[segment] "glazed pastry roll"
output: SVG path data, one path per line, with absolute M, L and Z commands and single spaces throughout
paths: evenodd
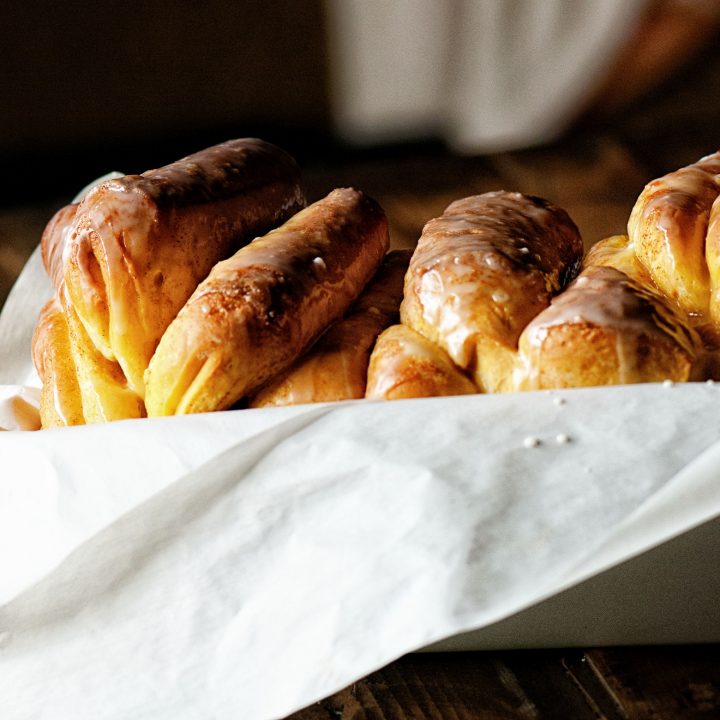
M 162 334 L 201 280 L 220 259 L 227 257 L 252 238 L 281 223 L 304 205 L 296 163 L 283 151 L 258 139 L 241 139 L 217 145 L 159 169 L 106 181 L 91 190 L 80 204 L 64 248 L 64 275 L 67 291 L 66 302 L 72 304 L 92 344 L 107 360 L 118 362 L 132 390 L 144 396 L 143 374 Z
M 696 333 L 685 325 L 682 317 L 672 305 L 657 292 L 632 280 L 628 276 L 612 267 L 591 266 L 586 268 L 566 291 L 553 299 L 551 306 L 542 312 L 527 326 L 520 337 L 518 363 L 514 375 L 515 386 L 518 390 L 609 385 L 665 381 L 684 381 L 691 379 L 694 363 L 700 351 L 700 341 Z
M 402 298 L 404 277 L 411 254 L 410 250 L 396 250 L 387 254 L 377 272 L 345 316 L 329 328 L 308 352 L 304 355 L 284 374 L 272 380 L 250 399 L 249 407 L 257 407 L 345 400 L 362 398 L 365 394 L 368 366 L 371 351 L 379 334 L 390 325 L 398 320 L 399 308 Z
M 710 320 L 716 323 L 720 322 L 720 239 L 718 235 L 718 215 L 720 211 L 720 152 L 701 159 L 697 163 L 670 173 L 649 183 L 642 192 L 632 210 L 628 225 L 629 236 L 638 257 L 647 270 L 655 286 L 698 323 Z M 711 312 L 711 296 L 715 298 Z M 710 226 L 714 230 L 708 234 Z
M 40 413 L 42 428 L 60 427 L 85 424 L 80 391 L 76 371 L 71 352 L 68 325 L 62 308 L 57 299 L 53 299 L 44 306 L 40 314 L 32 340 L 32 354 L 34 363 L 42 382 L 40 401 Z
M 42 382 L 40 413 L 42 428 L 48 428 L 141 417 L 145 414 L 142 399 L 130 389 L 120 365 L 115 361 L 107 359 L 92 343 L 84 326 L 80 321 L 65 291 L 64 268 L 65 250 L 79 204 L 71 204 L 59 210 L 46 226 L 41 239 L 41 253 L 45 268 L 56 290 L 56 297 L 44 307 L 41 312 L 33 339 L 33 358 Z
M 444 350 L 418 333 L 401 324 L 390 327 L 380 335 L 371 355 L 368 373 L 366 397 L 372 399 L 395 400 L 399 399 L 473 394 L 478 392 L 477 387 L 453 362 Z
M 146 374 L 146 405 L 149 416 L 190 413 L 224 409 L 260 388 L 269 379 L 285 370 L 318 339 L 325 329 L 347 311 L 378 267 L 389 246 L 387 219 L 378 203 L 354 189 L 339 189 L 302 211 L 281 226 L 237 252 L 232 258 L 217 264 L 193 294 L 163 336 Z
M 465 198 L 452 203 L 442 216 L 426 224 L 410 264 L 401 311 L 402 322 L 442 347 L 457 365 L 472 375 L 477 386 L 485 392 L 508 390 L 520 334 L 525 327 L 573 277 L 579 268 L 583 247 L 579 232 L 565 211 L 540 198 L 503 191 Z

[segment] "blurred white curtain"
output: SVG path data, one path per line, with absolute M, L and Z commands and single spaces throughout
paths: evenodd
M 445 137 L 456 149 L 466 152 L 484 152 L 527 146 L 552 139 L 572 121 L 595 85 L 631 33 L 648 0 L 326 0 L 334 117 L 337 130 L 348 140 L 360 143 L 377 143 L 431 135 Z

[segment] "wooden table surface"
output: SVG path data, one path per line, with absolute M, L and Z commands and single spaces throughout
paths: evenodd
M 650 718 L 657 720 L 688 718 L 720 718 L 720 648 L 714 644 L 692 646 L 425 654 L 408 655 L 325 700 L 292 715 L 292 720 L 440 720 L 560 718 Z M 665 155 L 648 157 L 639 143 L 626 142 L 615 133 L 593 132 L 552 147 L 479 158 L 459 158 L 434 150 L 365 160 L 359 159 L 331 167 L 309 167 L 305 176 L 310 198 L 318 198 L 334 186 L 356 185 L 378 198 L 390 216 L 393 247 L 412 247 L 425 221 L 440 213 L 452 199 L 499 188 L 518 190 L 543 196 L 566 208 L 577 223 L 588 245 L 608 235 L 623 232 L 632 203 L 644 184 L 656 174 L 716 149 L 691 143 L 667 145 Z M 50 214 L 73 194 L 53 201 L 0 210 L 0 304 L 33 248 Z
M 593 720 L 660 719 L 720 718 L 720 665 L 717 645 L 678 647 L 548 650 L 470 653 L 416 654 L 406 656 L 332 696 L 291 716 L 291 720 L 509 720 Z

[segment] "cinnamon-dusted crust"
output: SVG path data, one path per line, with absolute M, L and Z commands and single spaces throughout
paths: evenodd
M 402 322 L 444 348 L 456 364 L 472 374 L 477 385 L 485 391 L 503 390 L 511 370 L 519 336 L 524 328 L 573 277 L 580 265 L 583 247 L 578 230 L 565 211 L 542 199 L 517 193 L 500 191 L 462 199 L 451 204 L 442 216 L 426 224 L 410 264 L 401 311 Z
M 267 383 L 249 402 L 249 407 L 258 407 L 356 399 L 364 397 L 370 353 L 379 334 L 398 319 L 405 273 L 412 253 L 408 250 L 396 250 L 387 254 L 377 272 L 345 315 L 328 329 L 308 352 L 304 355 L 285 373 Z
M 64 272 L 68 302 L 72 304 L 91 341 L 108 360 L 118 361 L 132 390 L 142 397 L 144 393 L 143 375 L 160 337 L 199 282 L 205 278 L 214 264 L 257 235 L 267 231 L 304 206 L 297 166 L 285 152 L 258 139 L 231 140 L 149 173 L 105 181 L 91 191 L 80 204 L 67 241 Z
M 691 379 L 693 365 L 701 350 L 701 343 L 696 333 L 684 324 L 682 316 L 658 292 L 631 279 L 613 267 L 588 266 L 567 290 L 553 299 L 551 306 L 542 312 L 527 326 L 520 338 L 520 349 L 513 384 L 519 390 L 625 384 L 642 382 L 683 381 Z
M 373 350 L 369 363 L 366 397 L 370 399 L 395 400 L 401 399 L 472 394 L 477 393 L 478 389 L 471 380 L 462 373 L 442 348 L 406 326 L 399 324 L 390 327 L 381 334 Z
M 355 189 L 339 189 L 295 215 L 282 226 L 238 251 L 233 257 L 216 265 L 206 280 L 202 282 L 165 333 L 146 373 L 148 415 L 182 414 L 227 408 L 291 365 L 331 324 L 344 314 L 376 270 L 389 246 L 387 219 L 377 203 Z
M 638 258 L 646 268 L 655 286 L 698 323 L 709 321 L 720 322 L 720 311 L 710 312 L 711 294 L 717 298 L 720 286 L 720 243 L 717 230 L 717 219 L 713 224 L 713 234 L 707 237 L 712 215 L 716 218 L 720 210 L 717 201 L 720 194 L 720 151 L 647 184 L 634 205 L 628 224 L 628 234 Z

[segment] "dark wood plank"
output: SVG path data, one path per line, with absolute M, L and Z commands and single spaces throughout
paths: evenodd
M 504 653 L 449 653 L 409 655 L 376 672 L 324 701 L 291 716 L 291 720 L 319 720 L 326 717 L 334 717 L 345 720 L 473 720 L 481 718 L 491 720 L 542 720 L 546 718 L 573 718 L 577 720 L 593 720 L 598 717 L 597 701 L 589 701 L 587 692 L 575 682 L 562 663 L 562 654 L 556 651 L 535 651 Z M 612 703 L 604 697 L 601 703 L 610 707 Z M 616 714 L 606 716 L 612 720 L 623 716 Z
M 624 720 L 625 716 L 612 695 L 611 696 L 593 674 L 588 674 L 583 653 L 579 650 L 561 651 L 539 651 L 504 653 L 500 655 L 537 708 L 538 718 L 550 720 L 557 718 L 571 718 L 578 720 L 602 718 L 606 720 Z
M 406 656 L 324 700 L 290 716 L 287 720 L 692 720 L 707 720 L 720 717 L 720 647 L 716 645 L 699 646 L 549 650 L 461 653 L 416 654 Z
M 613 648 L 593 650 L 586 653 L 587 663 L 625 710 L 630 720 L 649 718 L 681 720 L 707 720 L 720 717 L 720 646 L 705 645 L 647 648 Z
M 324 705 L 340 715 L 341 720 L 403 720 L 410 717 L 419 720 L 473 720 L 480 717 L 495 720 L 514 718 L 533 720 L 539 716 L 535 707 L 506 665 L 492 656 L 482 655 L 474 658 L 462 653 L 458 654 L 421 655 L 407 656 L 330 698 Z

